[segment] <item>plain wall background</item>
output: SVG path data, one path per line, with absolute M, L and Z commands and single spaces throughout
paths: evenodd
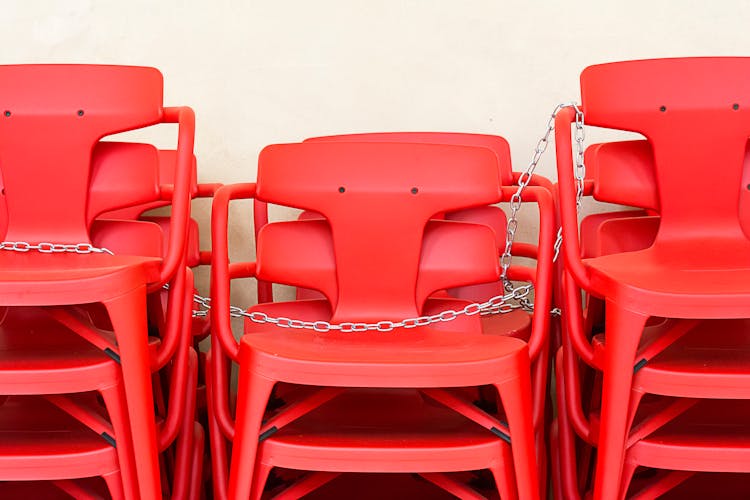
M 750 3 L 736 0 L 722 2 L 637 0 L 610 3 L 605 1 L 537 2 L 422 0 L 214 1 L 2 0 L 0 7 L 0 63 L 99 63 L 157 66 L 165 76 L 165 105 L 191 105 L 197 113 L 196 151 L 201 181 L 227 183 L 254 180 L 256 155 L 266 144 L 296 141 L 315 135 L 376 131 L 419 130 L 459 131 L 500 134 L 510 141 L 515 170 L 524 170 L 555 104 L 579 99 L 578 76 L 587 65 L 626 59 L 710 55 L 750 55 Z M 252 248 L 249 205 L 238 204 L 233 210 L 232 247 L 237 257 L 250 258 Z M 551 147 L 537 172 L 555 178 L 554 153 Z M 519 230 L 526 239 L 534 232 L 533 213 L 526 213 Z M 253 300 L 252 285 L 235 291 L 236 302 L 248 304 Z M 194 205 L 195 217 L 207 228 L 207 204 Z M 157 139 L 167 146 L 175 136 L 173 130 Z M 208 291 L 205 274 L 198 280 L 203 291 Z M 598 137 L 597 133 L 588 133 L 589 143 Z

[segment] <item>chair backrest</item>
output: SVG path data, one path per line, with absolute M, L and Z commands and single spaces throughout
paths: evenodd
M 95 147 L 93 152 L 89 194 L 88 219 L 90 221 L 108 212 L 107 217 L 111 219 L 134 220 L 137 216 L 131 218 L 132 207 L 152 202 L 160 199 L 160 158 L 163 153 L 150 144 L 110 142 L 100 142 Z
M 347 134 L 309 138 L 304 142 L 397 142 L 431 144 L 447 144 L 468 146 L 485 147 L 491 150 L 497 155 L 500 180 L 503 185 L 513 185 L 513 175 L 509 143 L 502 137 L 494 135 L 454 132 L 376 132 L 372 133 Z
M 654 174 L 654 165 L 652 149 L 648 141 L 644 140 L 626 141 L 596 144 L 589 146 L 585 153 L 585 161 L 587 172 L 587 177 L 594 181 L 594 198 L 600 201 L 631 206 L 654 211 L 659 211 L 659 202 L 656 181 Z
M 750 195 L 747 186 L 750 175 L 744 171 L 745 152 L 750 130 L 750 58 L 686 58 L 621 62 L 588 67 L 581 75 L 582 102 L 587 124 L 637 132 L 645 136 L 653 149 L 655 183 L 658 189 L 659 211 L 662 219 L 657 240 L 680 239 L 700 228 L 703 235 L 732 239 L 745 239 L 739 215 L 740 207 Z
M 258 252 L 263 277 L 288 285 L 317 290 L 322 293 L 335 309 L 338 298 L 338 290 L 335 253 L 329 223 L 324 219 L 313 219 L 271 223 L 261 230 L 261 242 Z M 486 241 L 494 241 L 494 234 L 486 226 L 467 223 L 432 220 L 428 222 L 424 232 L 416 289 L 416 304 L 420 309 L 428 297 L 436 291 L 452 287 L 498 280 L 498 261 L 496 252 Z
M 133 220 L 137 219 L 145 212 L 150 210 L 169 206 L 172 202 L 163 196 L 162 190 L 173 189 L 177 164 L 177 150 L 157 150 L 155 166 L 157 187 L 156 191 L 147 194 L 144 186 L 138 186 L 134 183 L 138 180 L 133 174 L 121 171 L 117 165 L 125 160 L 112 156 L 108 158 L 99 158 L 97 146 L 94 155 L 94 168 L 105 168 L 109 171 L 107 180 L 118 181 L 122 189 L 117 193 L 118 201 L 130 199 L 129 203 L 115 205 L 110 202 L 110 207 L 98 215 L 111 219 Z M 192 197 L 198 193 L 197 172 L 197 163 L 194 155 L 191 168 L 190 191 Z M 137 168 L 146 168 L 145 165 Z
M 261 201 L 316 211 L 324 215 L 327 221 L 299 221 L 298 224 L 316 223 L 320 228 L 329 227 L 332 250 L 335 260 L 336 290 L 322 290 L 334 305 L 333 321 L 370 321 L 417 316 L 420 306 L 418 299 L 432 284 L 418 284 L 418 273 L 426 225 L 435 213 L 494 203 L 501 199 L 496 155 L 485 148 L 448 145 L 371 143 L 309 142 L 299 144 L 272 145 L 264 149 L 259 158 L 257 196 Z M 262 229 L 258 240 L 258 278 L 267 281 L 290 283 L 289 278 L 270 271 L 275 258 L 281 260 L 286 243 L 275 243 L 281 239 L 265 236 L 276 231 L 271 224 Z M 491 273 L 497 277 L 497 261 L 493 233 L 488 227 L 476 226 L 487 241 L 487 255 L 492 255 L 490 262 L 476 263 L 484 271 L 483 281 Z M 296 278 L 295 286 L 312 286 Z M 476 241 L 467 237 L 465 244 L 469 247 Z M 326 288 L 319 282 L 312 287 L 318 289 Z M 442 283 L 442 288 L 452 283 Z
M 0 171 L 2 175 L 2 194 L 6 202 L 8 223 L 4 239 L 16 241 L 47 241 L 69 243 L 89 241 L 87 214 L 88 194 L 92 152 L 99 139 L 107 135 L 159 123 L 162 116 L 162 75 L 155 68 L 87 65 L 0 65 Z

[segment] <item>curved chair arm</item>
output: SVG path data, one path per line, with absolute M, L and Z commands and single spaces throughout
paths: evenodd
M 551 193 L 554 189 L 554 183 L 546 177 L 536 174 L 532 174 L 529 181 L 528 185 L 531 186 L 542 187 L 548 189 Z M 511 174 L 513 174 L 513 182 L 517 184 L 518 182 L 525 173 L 515 171 Z
M 211 366 L 208 369 L 211 387 L 209 391 L 210 395 L 208 403 L 214 410 L 214 418 L 218 426 L 222 433 L 228 440 L 233 441 L 235 433 L 235 425 L 233 416 L 229 406 L 230 388 L 229 379 L 230 371 L 229 358 L 223 351 L 221 342 L 215 336 L 211 336 L 211 351 L 208 357 Z
M 182 321 L 180 321 L 179 340 L 171 372 L 167 413 L 160 427 L 159 440 L 159 446 L 161 450 L 166 449 L 176 438 L 184 418 L 186 407 L 185 403 L 188 399 L 187 391 L 196 389 L 193 383 L 192 388 L 190 381 L 194 379 L 190 371 L 198 369 L 195 363 L 190 364 L 190 354 L 192 338 L 191 331 L 191 321 L 184 313 L 192 313 L 192 294 L 193 286 L 192 272 L 186 268 L 186 279 L 183 288 L 183 300 L 181 301 L 184 311 Z M 157 356 L 162 353 L 157 350 Z
M 538 356 L 548 337 L 549 321 L 552 297 L 552 262 L 554 250 L 555 225 L 555 214 L 552 194 L 547 188 L 536 186 L 527 186 L 524 192 L 524 202 L 536 203 L 539 208 L 539 234 L 536 249 L 536 254 L 537 263 L 535 276 L 532 281 L 535 288 L 535 311 L 544 311 L 540 314 L 535 313 L 532 318 L 532 330 L 529 342 L 529 353 L 532 360 Z M 504 199 L 506 194 L 507 188 L 503 188 Z M 515 189 L 511 190 L 515 193 Z
M 228 248 L 228 221 L 229 201 L 239 199 L 254 199 L 256 188 L 256 183 L 243 183 L 223 186 L 215 194 L 212 206 L 212 220 L 211 229 L 213 253 L 211 267 L 212 330 L 224 350 L 233 360 L 237 360 L 239 352 L 239 346 L 232 333 L 230 318 L 230 268 Z M 254 276 L 254 264 L 245 264 L 247 268 Z
M 567 335 L 570 339 L 572 346 L 584 362 L 596 369 L 602 369 L 596 363 L 594 349 L 584 332 L 584 320 L 581 291 L 576 285 L 568 270 L 564 269 L 561 276 L 562 284 L 563 306 L 563 312 L 567 318 Z
M 534 259 L 538 259 L 538 247 L 534 244 L 523 242 L 513 242 L 511 250 L 511 254 L 514 256 Z M 498 248 L 498 253 L 500 257 L 503 254 L 504 248 Z
M 558 176 L 558 192 L 563 239 L 562 250 L 566 267 L 580 287 L 588 290 L 590 286 L 590 279 L 587 271 L 581 259 L 576 204 L 576 188 L 573 173 L 573 167 L 572 144 L 570 126 L 575 120 L 575 111 L 570 108 L 562 108 L 555 118 L 555 141 Z
M 170 232 L 167 250 L 161 269 L 159 286 L 168 282 L 179 268 L 184 248 L 190 212 L 190 181 L 193 153 L 195 126 L 195 116 L 193 110 L 188 107 L 168 107 L 163 110 L 163 123 L 177 123 L 179 128 L 178 132 L 177 159 L 174 192 L 170 222 L 172 230 Z

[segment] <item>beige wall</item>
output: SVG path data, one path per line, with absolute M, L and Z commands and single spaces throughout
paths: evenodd
M 424 0 L 212 1 L 1 0 L 0 9 L 0 63 L 63 62 L 132 64 L 156 66 L 164 73 L 167 105 L 190 105 L 197 111 L 197 150 L 201 180 L 229 182 L 253 180 L 257 153 L 265 144 L 298 140 L 311 135 L 387 130 L 442 130 L 493 133 L 505 136 L 511 144 L 516 170 L 524 167 L 555 103 L 578 98 L 577 76 L 586 65 L 622 59 L 695 55 L 750 55 L 750 4 L 739 0 L 720 2 L 598 1 L 528 2 Z M 233 246 L 238 255 L 247 256 L 249 212 L 242 221 L 237 216 Z M 548 154 L 539 171 L 554 178 L 552 155 Z M 197 205 L 198 217 L 205 223 L 206 205 Z M 243 303 L 253 300 L 249 291 L 235 298 Z M 533 224 L 527 215 L 525 225 L 527 236 Z

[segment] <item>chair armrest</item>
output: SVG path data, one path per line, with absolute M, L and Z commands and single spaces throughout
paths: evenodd
M 575 120 L 575 111 L 570 108 L 562 108 L 555 118 L 555 140 L 558 176 L 558 193 L 563 239 L 562 250 L 566 267 L 577 283 L 584 289 L 590 289 L 590 279 L 587 271 L 581 259 L 578 229 L 578 222 L 576 202 L 576 188 L 573 173 L 573 167 L 572 144 L 570 126 Z
M 190 215 L 190 181 L 193 153 L 195 125 L 195 116 L 193 110 L 188 107 L 164 107 L 163 123 L 178 123 L 177 161 L 170 224 L 171 228 L 167 250 L 162 266 L 160 277 L 160 286 L 168 282 L 179 268 L 184 252 L 184 247 L 187 236 L 188 219 Z
M 211 229 L 213 252 L 211 263 L 211 269 L 212 329 L 223 349 L 235 361 L 239 353 L 239 346 L 232 333 L 230 319 L 230 283 L 231 279 L 230 268 L 239 269 L 239 263 L 230 267 L 228 248 L 228 220 L 229 204 L 231 200 L 244 199 L 254 199 L 256 188 L 255 182 L 222 186 L 215 194 L 212 206 L 212 220 Z M 253 277 L 255 268 L 254 263 L 246 263 L 244 270 Z

